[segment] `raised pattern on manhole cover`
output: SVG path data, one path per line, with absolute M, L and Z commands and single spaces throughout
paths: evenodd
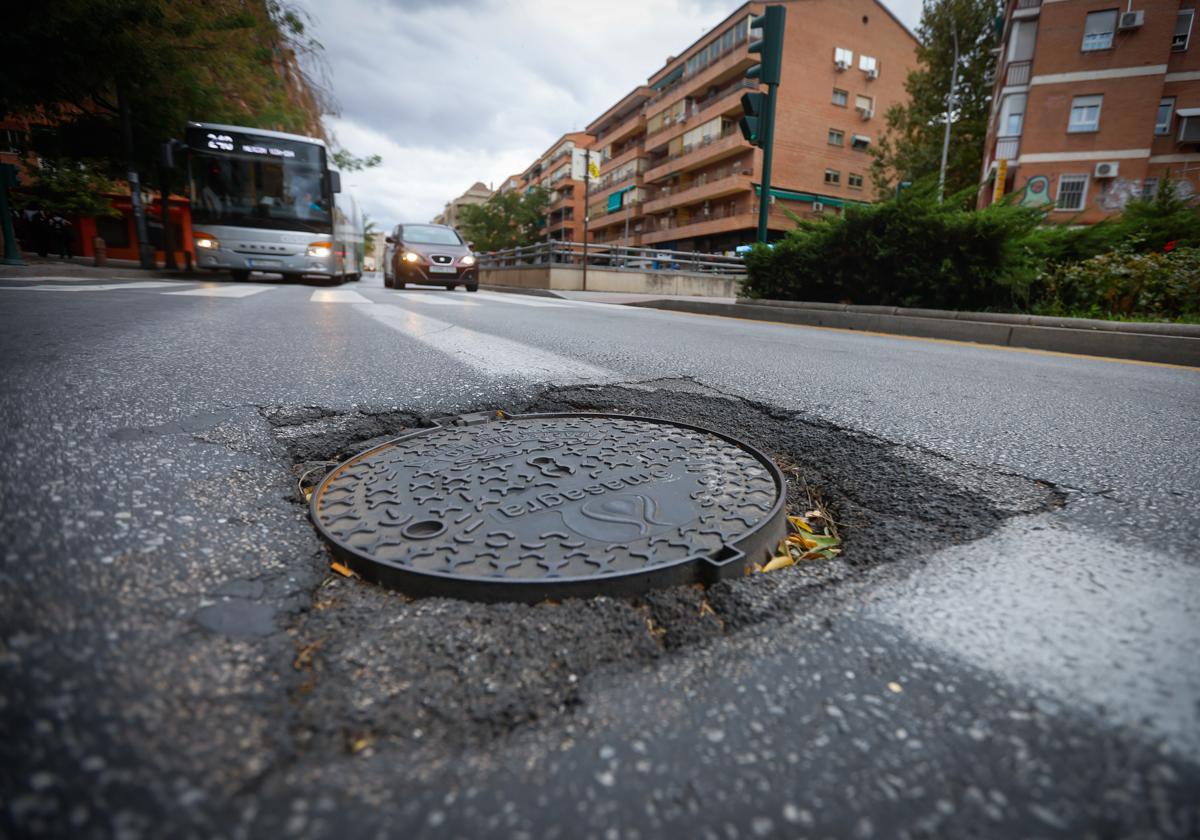
M 768 554 L 784 533 L 783 478 L 769 460 L 751 447 L 711 431 L 645 418 L 579 414 L 519 416 L 473 426 L 443 426 L 414 433 L 361 453 L 333 470 L 312 495 L 311 517 L 335 551 L 363 577 L 416 594 L 437 594 L 485 600 L 525 600 L 601 594 L 629 595 L 657 586 L 710 580 L 742 573 L 747 555 L 757 560 Z

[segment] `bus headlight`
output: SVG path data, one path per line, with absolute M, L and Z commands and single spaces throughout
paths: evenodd
M 418 262 L 420 260 L 420 256 L 414 252 L 408 251 L 410 252 L 405 252 L 403 257 L 405 261 L 412 263 Z
M 475 264 L 476 260 L 475 256 L 471 255 L 463 256 L 460 261 L 460 265 L 467 266 L 471 266 Z
M 332 253 L 333 243 L 326 241 L 318 241 L 309 243 L 306 253 L 308 256 L 321 258 L 330 256 Z
M 217 249 L 220 247 L 219 242 L 212 234 L 201 232 L 194 232 L 193 237 L 196 248 Z

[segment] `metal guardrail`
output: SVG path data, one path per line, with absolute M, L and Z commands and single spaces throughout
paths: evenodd
M 586 266 L 608 270 L 715 275 L 739 277 L 746 275 L 745 264 L 741 258 L 695 252 L 683 252 L 652 248 L 626 247 L 603 244 L 588 244 L 586 251 Z M 536 266 L 584 266 L 584 244 L 580 243 L 553 240 L 528 246 L 477 254 L 479 269 L 485 270 L 523 269 Z

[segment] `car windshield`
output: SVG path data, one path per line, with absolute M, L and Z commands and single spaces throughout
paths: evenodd
M 407 242 L 441 245 L 462 245 L 462 241 L 454 230 L 450 228 L 427 225 L 405 225 L 402 230 L 402 239 Z

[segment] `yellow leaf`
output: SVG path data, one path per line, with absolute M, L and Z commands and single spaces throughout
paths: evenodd
M 310 501 L 313 493 L 313 488 L 306 488 L 304 491 L 304 498 L 306 503 Z
M 796 561 L 791 556 L 783 555 L 772 558 L 762 569 L 763 572 L 768 572 L 794 565 Z
M 819 510 L 810 510 L 804 514 L 806 519 L 812 518 L 813 519 L 826 519 L 825 515 Z
M 793 534 L 786 538 L 786 542 L 800 546 L 806 549 L 810 549 L 818 547 L 819 543 L 812 538 L 801 534 Z
M 715 615 L 715 612 L 707 600 L 701 602 L 699 613 L 701 616 L 708 615 Z
M 355 754 L 360 752 L 372 745 L 372 739 L 367 736 L 360 736 L 353 739 L 350 744 L 350 751 Z
M 800 529 L 809 533 L 813 532 L 811 527 L 802 517 L 794 516 L 789 516 L 788 519 L 791 524 Z

